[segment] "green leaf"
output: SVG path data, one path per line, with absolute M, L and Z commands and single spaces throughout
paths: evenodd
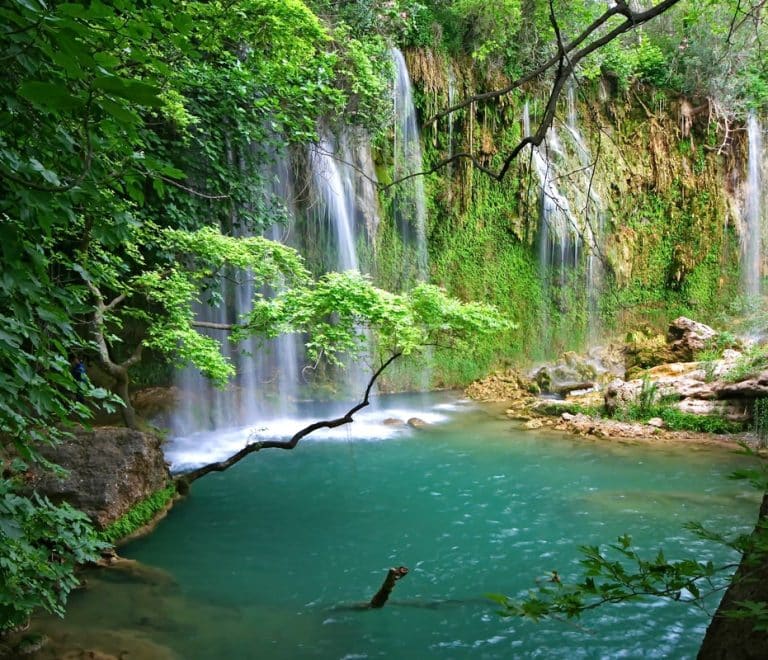
M 152 107 L 161 107 L 163 103 L 158 95 L 160 91 L 157 87 L 138 81 L 115 76 L 102 76 L 95 79 L 93 84 L 94 88 L 104 91 L 141 105 Z
M 19 86 L 18 93 L 37 107 L 44 110 L 71 110 L 85 106 L 82 99 L 72 95 L 70 89 L 61 81 L 54 83 L 39 81 L 28 81 Z

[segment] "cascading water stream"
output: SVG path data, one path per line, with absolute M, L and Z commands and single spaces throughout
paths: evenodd
M 247 339 L 235 346 L 229 342 L 227 331 L 206 329 L 204 333 L 220 342 L 223 355 L 232 362 L 238 374 L 226 389 L 217 388 L 196 369 L 189 367 L 181 372 L 176 384 L 186 393 L 172 423 L 174 434 L 185 435 L 196 431 L 241 427 L 261 420 L 290 414 L 297 397 L 302 350 L 299 336 L 284 335 L 274 340 L 263 342 L 255 338 Z M 219 282 L 219 289 L 195 306 L 197 320 L 222 324 L 235 324 L 250 311 L 257 287 L 249 270 L 228 272 Z M 289 205 L 294 196 L 286 158 L 277 158 L 265 163 L 261 174 L 264 182 L 263 191 L 266 200 L 280 200 L 289 226 L 293 220 L 296 211 Z M 285 227 L 276 223 L 265 232 L 270 239 L 282 242 Z M 249 235 L 233 217 L 231 230 L 237 235 Z M 220 304 L 214 304 L 214 297 L 220 298 Z M 271 291 L 261 290 L 262 294 L 269 295 Z
M 422 153 L 410 78 L 404 56 L 400 50 L 393 48 L 391 54 L 396 70 L 394 90 L 395 129 L 394 150 L 394 176 L 397 180 L 422 171 Z M 399 225 L 404 246 L 410 251 L 414 253 L 413 276 L 416 281 L 426 281 L 428 276 L 428 264 L 426 238 L 426 205 L 423 181 L 422 176 L 415 176 L 399 184 L 394 206 L 395 218 Z
M 338 144 L 328 137 L 323 138 L 317 148 L 312 151 L 310 162 L 313 183 L 321 203 L 315 211 L 318 221 L 325 224 L 336 241 L 334 248 L 335 260 L 328 263 L 329 267 L 336 271 L 361 270 L 359 257 L 357 253 L 358 233 L 363 239 L 362 224 L 370 235 L 374 235 L 378 224 L 378 213 L 374 188 L 375 174 L 368 141 L 360 138 L 353 139 L 345 133 L 339 135 Z M 370 377 L 371 370 L 365 366 L 368 359 L 347 360 L 345 375 L 347 394 L 352 397 L 359 397 Z
M 605 214 L 602 207 L 602 201 L 594 188 L 594 175 L 595 167 L 590 150 L 579 127 L 578 116 L 576 106 L 574 85 L 567 86 L 566 94 L 568 111 L 566 127 L 572 139 L 581 167 L 581 186 L 584 190 L 583 205 L 585 219 L 583 235 L 586 246 L 586 279 L 589 339 L 593 342 L 597 341 L 600 333 L 599 320 L 599 299 L 603 273 L 600 244 L 605 228 Z
M 569 201 L 560 191 L 557 185 L 553 163 L 549 156 L 551 151 L 562 154 L 562 149 L 555 131 L 550 129 L 546 137 L 544 150 L 537 147 L 532 147 L 532 165 L 539 181 L 540 191 L 539 227 L 538 236 L 540 267 L 545 278 L 549 279 L 550 273 L 559 271 L 559 278 L 563 280 L 567 270 L 577 264 L 581 239 L 576 220 L 572 214 Z M 523 112 L 523 136 L 531 135 L 529 104 L 526 101 Z
M 751 112 L 748 117 L 747 125 L 748 143 L 748 157 L 744 212 L 745 229 L 742 234 L 742 268 L 745 294 L 749 297 L 756 297 L 760 295 L 761 288 L 763 190 L 763 177 L 762 166 L 764 157 L 761 124 L 755 113 Z
M 336 153 L 336 147 L 330 138 L 324 137 L 319 143 L 318 148 L 312 151 L 311 164 L 313 180 L 322 202 L 317 212 L 319 218 L 326 222 L 331 232 L 335 237 L 335 246 L 336 250 L 334 268 L 339 271 L 359 270 L 355 233 L 355 201 L 354 188 L 349 173 L 349 169 L 332 156 Z

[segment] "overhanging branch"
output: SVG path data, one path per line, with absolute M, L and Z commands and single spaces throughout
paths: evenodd
M 259 441 L 250 443 L 230 457 L 224 460 L 208 464 L 179 476 L 178 479 L 188 484 L 211 472 L 222 472 L 233 466 L 251 453 L 264 449 L 273 448 L 288 450 L 293 450 L 303 438 L 322 428 L 334 428 L 351 423 L 355 414 L 370 404 L 370 397 L 373 387 L 380 376 L 392 362 L 403 354 L 400 352 L 395 352 L 373 373 L 368 383 L 361 401 L 339 417 L 327 420 L 320 420 L 301 429 L 288 440 L 284 441 L 272 440 Z

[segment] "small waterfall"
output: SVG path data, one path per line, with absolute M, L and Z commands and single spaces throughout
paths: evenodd
M 401 50 L 392 49 L 391 54 L 396 70 L 396 78 L 394 88 L 394 113 L 395 117 L 394 138 L 394 176 L 396 180 L 422 171 L 422 153 L 410 78 L 406 63 Z M 426 207 L 423 177 L 416 176 L 398 185 L 395 195 L 394 214 L 399 227 L 404 245 L 407 251 L 414 253 L 413 264 L 404 264 L 404 269 L 412 270 L 412 279 L 419 281 L 426 281 L 428 276 L 428 264 L 426 240 Z
M 593 178 L 595 167 L 590 150 L 580 130 L 575 100 L 575 87 L 570 83 L 566 93 L 568 113 L 566 127 L 571 138 L 582 169 L 579 188 L 583 189 L 582 201 L 585 220 L 583 235 L 586 246 L 587 257 L 586 270 L 586 280 L 588 311 L 589 337 L 592 342 L 597 341 L 600 332 L 599 321 L 599 301 L 600 289 L 603 277 L 603 269 L 600 244 L 605 228 L 605 214 L 602 207 L 602 201 L 593 186 Z
M 564 280 L 566 271 L 577 265 L 580 250 L 581 238 L 577 223 L 572 213 L 568 199 L 560 191 L 556 182 L 554 162 L 550 155 L 563 155 L 562 147 L 555 131 L 549 129 L 543 147 L 532 147 L 532 165 L 539 181 L 540 191 L 539 225 L 538 238 L 540 265 L 545 278 L 549 279 L 550 275 L 559 273 L 560 282 Z M 526 101 L 523 112 L 523 136 L 531 135 L 529 104 Z
M 173 433 L 183 435 L 202 430 L 242 427 L 266 419 L 290 415 L 297 398 L 300 366 L 304 351 L 299 336 L 287 335 L 265 342 L 255 338 L 247 339 L 237 345 L 230 343 L 226 331 L 205 329 L 204 333 L 220 342 L 223 354 L 234 364 L 237 375 L 225 389 L 216 388 L 194 368 L 183 369 L 176 383 L 186 394 L 173 421 Z M 195 305 L 197 320 L 233 325 L 250 311 L 256 286 L 249 270 L 233 271 L 222 276 L 217 289 L 204 295 L 203 301 Z M 267 206 L 279 205 L 277 214 L 285 216 L 287 224 L 274 224 L 264 234 L 271 239 L 285 243 L 284 234 L 289 233 L 295 212 L 290 203 L 294 196 L 287 158 L 274 158 L 263 166 L 263 196 Z M 231 223 L 234 235 L 248 235 L 234 217 Z M 270 295 L 270 291 L 262 288 L 261 293 Z
M 370 237 L 375 235 L 379 220 L 375 189 L 375 173 L 368 140 L 361 137 L 342 133 L 336 142 L 328 137 L 323 138 L 311 155 L 312 183 L 321 202 L 315 210 L 316 220 L 328 228 L 329 235 L 335 237 L 335 245 L 328 246 L 336 256 L 335 261 L 325 263 L 329 270 L 341 271 L 352 270 L 362 271 L 357 250 L 358 243 L 365 240 L 364 227 Z M 348 360 L 343 383 L 351 397 L 359 397 L 370 376 L 370 369 L 366 367 L 367 358 Z
M 747 179 L 745 193 L 744 216 L 744 229 L 741 240 L 742 252 L 742 268 L 745 294 L 749 297 L 755 297 L 761 294 L 762 229 L 763 187 L 762 164 L 764 156 L 762 138 L 762 128 L 759 120 L 754 112 L 750 112 L 747 123 L 748 149 Z
M 320 196 L 321 204 L 316 211 L 317 217 L 327 225 L 335 239 L 335 263 L 331 261 L 333 269 L 340 271 L 359 270 L 359 266 L 356 247 L 355 224 L 355 191 L 349 167 L 337 160 L 334 156 L 337 152 L 335 143 L 326 135 L 311 153 L 311 166 L 314 185 Z

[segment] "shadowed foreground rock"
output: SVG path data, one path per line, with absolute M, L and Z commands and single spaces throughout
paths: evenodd
M 101 427 L 88 431 L 78 430 L 71 439 L 58 446 L 45 448 L 40 451 L 47 459 L 65 468 L 69 472 L 63 479 L 50 472 L 37 471 L 32 484 L 35 489 L 57 503 L 66 502 L 86 513 L 98 528 L 103 528 L 123 515 L 137 503 L 170 483 L 170 477 L 162 452 L 160 439 L 155 436 L 126 428 L 112 427 Z

